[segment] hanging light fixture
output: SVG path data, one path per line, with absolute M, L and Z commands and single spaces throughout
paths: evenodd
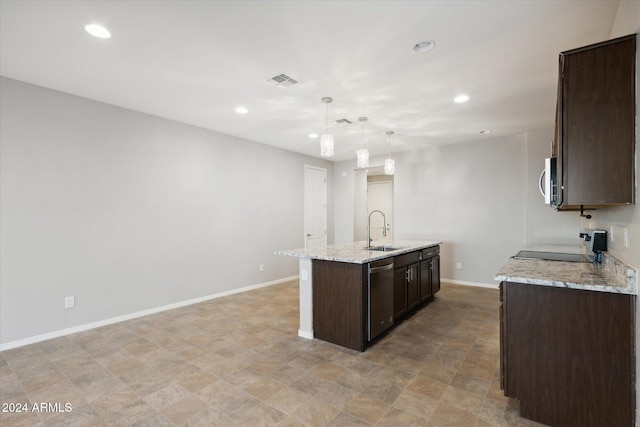
M 369 150 L 364 147 L 365 143 L 364 136 L 364 123 L 369 119 L 366 117 L 361 117 L 358 119 L 362 124 L 362 131 L 361 135 L 362 141 L 362 145 L 360 149 L 356 151 L 357 157 L 357 167 L 360 168 L 369 167 Z
M 395 160 L 390 158 L 391 150 L 391 135 L 395 133 L 392 131 L 387 131 L 386 134 L 388 135 L 389 147 L 389 156 L 385 161 L 384 169 L 386 175 L 394 175 L 395 169 Z
M 334 139 L 332 134 L 329 134 L 328 106 L 328 105 L 333 101 L 331 97 L 323 97 L 320 101 L 326 105 L 326 134 L 321 135 L 320 144 L 321 151 L 320 155 L 323 157 L 332 157 L 334 154 Z

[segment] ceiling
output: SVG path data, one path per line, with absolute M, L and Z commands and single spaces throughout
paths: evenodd
M 319 140 L 309 138 L 309 133 L 325 133 L 325 105 L 319 100 L 327 95 L 334 99 L 329 106 L 330 131 L 336 138 L 336 161 L 353 159 L 362 142 L 362 128 L 358 118 L 366 115 L 364 138 L 372 156 L 387 154 L 389 147 L 386 131 L 393 129 L 392 152 L 506 136 L 554 126 L 558 52 L 608 39 L 618 6 L 617 0 L 401 1 L 0 1 L 0 74 L 7 77 L 313 156 L 319 157 Z M 90 23 L 103 24 L 113 35 L 106 40 L 90 36 L 83 27 Z M 287 88 L 271 85 L 267 79 L 285 72 L 300 82 Z M 435 48 L 425 54 L 413 53 L 412 46 L 424 40 L 435 40 Z M 471 98 L 461 105 L 452 100 L 462 92 Z M 250 111 L 242 116 L 233 110 L 242 104 Z M 345 118 L 353 123 L 335 124 L 335 120 Z

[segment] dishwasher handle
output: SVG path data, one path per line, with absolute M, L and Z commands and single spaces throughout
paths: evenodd
M 386 265 L 378 267 L 369 267 L 369 272 L 370 274 L 377 273 L 393 269 L 394 265 L 395 264 L 391 263 Z

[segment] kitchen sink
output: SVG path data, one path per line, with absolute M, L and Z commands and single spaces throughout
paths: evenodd
M 370 246 L 364 247 L 364 249 L 372 251 L 393 251 L 405 248 L 401 246 L 392 246 L 382 245 L 380 246 Z

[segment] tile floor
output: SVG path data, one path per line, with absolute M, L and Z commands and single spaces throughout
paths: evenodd
M 26 413 L 0 412 L 1 426 L 311 426 L 430 426 L 540 426 L 517 415 L 515 401 L 503 397 L 499 387 L 499 356 L 498 291 L 444 283 L 437 299 L 399 325 L 363 354 L 317 340 L 297 338 L 298 314 L 298 283 L 288 282 L 14 349 L 0 353 L 0 399 L 3 411 L 16 409 L 8 403 L 27 403 Z M 33 405 L 48 404 L 40 411 L 33 411 Z

